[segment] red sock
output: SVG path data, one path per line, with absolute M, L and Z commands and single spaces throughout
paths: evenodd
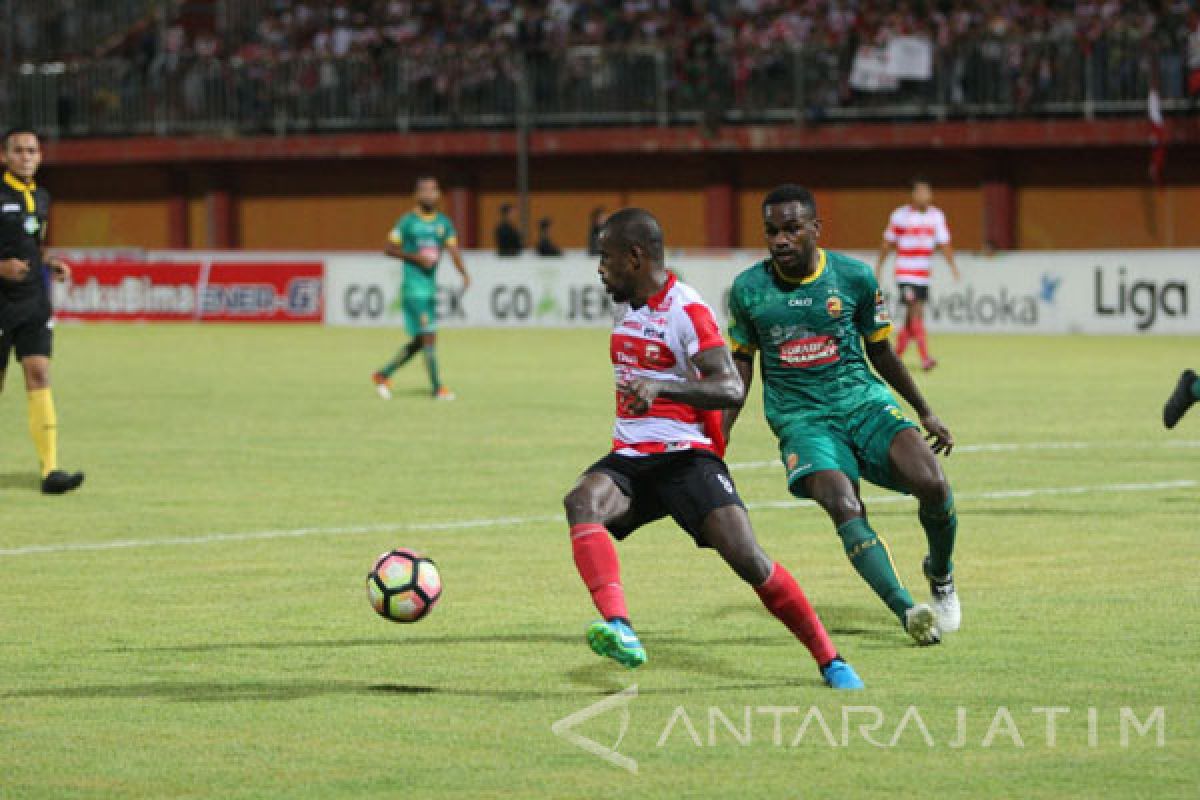
M 918 351 L 923 362 L 928 362 L 930 358 L 928 347 L 926 331 L 923 319 L 919 318 L 913 321 L 914 335 L 917 345 Z
M 896 351 L 897 355 L 902 356 L 907 348 L 910 338 L 910 330 L 906 321 L 905 326 L 901 328 L 896 340 Z
M 794 578 L 781 564 L 775 562 L 770 576 L 766 582 L 755 589 L 766 608 L 783 623 L 807 647 L 819 666 L 823 666 L 837 656 L 837 652 L 819 618 Z
M 574 560 L 580 575 L 591 594 L 596 607 L 604 619 L 608 620 L 617 617 L 629 619 L 620 577 L 619 561 L 616 550 L 607 530 L 602 524 L 586 523 L 571 526 L 570 531 Z

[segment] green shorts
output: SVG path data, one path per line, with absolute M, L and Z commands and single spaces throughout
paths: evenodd
M 426 334 L 433 334 L 437 332 L 437 319 L 436 296 L 415 296 L 403 295 L 402 300 L 402 308 L 404 316 L 406 332 L 411 336 L 416 336 Z
M 796 497 L 807 498 L 803 478 L 817 472 L 830 470 L 842 472 L 856 483 L 862 478 L 880 487 L 906 493 L 907 489 L 894 474 L 890 463 L 889 452 L 892 441 L 902 430 L 918 427 L 906 417 L 890 393 L 883 389 L 873 393 L 862 403 L 841 413 L 798 417 L 783 428 L 780 437 L 780 452 L 786 469 L 789 489 Z

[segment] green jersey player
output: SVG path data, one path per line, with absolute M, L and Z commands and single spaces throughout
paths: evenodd
M 799 497 L 811 498 L 829 514 L 853 566 L 920 644 L 938 644 L 942 631 L 958 630 L 961 617 L 950 563 L 958 524 L 951 492 L 935 454 L 949 454 L 954 444 L 950 432 L 933 413 L 890 344 L 891 321 L 872 269 L 860 261 L 817 247 L 820 225 L 812 193 L 800 186 L 784 185 L 768 193 L 761 208 L 770 256 L 737 276 L 730 295 L 730 335 L 739 371 L 749 386 L 756 354 L 761 358 L 766 419 L 779 441 L 790 492 Z M 916 604 L 897 576 L 887 545 L 869 525 L 858 487 L 862 478 L 882 487 L 915 495 L 930 549 L 922 567 L 931 587 L 933 605 Z M 919 428 L 906 418 L 884 381 L 897 391 L 917 413 L 930 441 L 923 440 Z M 727 436 L 737 417 L 737 411 L 726 412 L 724 426 Z
M 407 332 L 412 338 L 389 362 L 372 376 L 380 396 L 387 400 L 391 397 L 390 380 L 393 373 L 420 352 L 424 355 L 434 399 L 453 400 L 454 394 L 441 383 L 436 354 L 437 312 L 437 292 L 436 273 L 443 251 L 448 251 L 462 278 L 464 292 L 469 286 L 470 280 L 458 247 L 455 228 L 451 220 L 437 209 L 441 191 L 435 177 L 423 176 L 416 180 L 417 207 L 400 218 L 389 234 L 385 254 L 404 261 L 404 274 L 401 300 Z

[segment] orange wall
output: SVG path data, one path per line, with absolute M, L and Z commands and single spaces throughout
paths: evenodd
M 1157 189 L 1126 186 L 1026 186 L 1017 189 L 1017 247 L 1025 249 L 1075 249 L 1174 246 L 1200 246 L 1200 184 Z M 238 201 L 238 224 L 244 247 L 256 249 L 380 249 L 394 220 L 413 205 L 407 190 L 339 195 L 318 194 L 322 186 L 295 184 L 291 195 L 248 187 Z M 163 248 L 169 246 L 167 187 L 147 183 L 137 193 L 123 190 L 123 185 L 65 185 L 52 207 L 51 242 L 59 246 Z M 588 214 L 598 204 L 611 210 L 628 205 L 646 206 L 661 218 L 671 247 L 702 247 L 705 243 L 703 188 L 689 184 L 688 188 L 660 189 L 648 181 L 636 189 L 611 188 L 595 191 L 573 188 L 538 189 L 531 195 L 531 218 L 552 217 L 555 242 L 566 248 L 586 245 Z M 836 249 L 874 249 L 890 211 L 908 198 L 902 187 L 815 188 L 823 225 L 823 242 Z M 982 192 L 977 188 L 936 188 L 934 201 L 946 212 L 957 248 L 979 249 L 982 238 Z M 737 191 L 739 245 L 754 248 L 762 245 L 760 204 L 766 185 Z M 475 223 L 478 247 L 491 248 L 500 203 L 516 201 L 511 190 L 480 189 Z M 192 190 L 187 205 L 190 242 L 196 248 L 210 247 L 207 203 Z
M 410 195 L 361 195 L 333 196 L 322 195 L 301 197 L 275 196 L 246 196 L 239 199 L 238 222 L 243 247 L 250 249 L 381 249 L 385 246 L 388 233 L 398 217 L 411 208 L 413 203 Z
M 597 206 L 604 206 L 609 212 L 624 205 L 621 194 L 616 192 L 535 191 L 530 193 L 530 213 L 531 217 L 529 246 L 535 246 L 537 233 L 536 222 L 543 217 L 550 217 L 553 221 L 551 232 L 552 240 L 561 247 L 576 248 L 586 247 L 590 211 Z M 505 202 L 517 207 L 517 196 L 512 192 L 479 192 L 476 242 L 479 249 L 493 249 L 495 245 L 494 230 L 499 220 L 499 208 Z M 513 222 L 518 224 L 519 210 L 514 210 Z
M 1038 187 L 1022 188 L 1017 191 L 1017 247 L 1025 249 L 1079 249 L 1170 246 L 1200 246 L 1200 186 L 1162 188 L 1054 188 Z
M 552 238 L 560 247 L 583 248 L 587 243 L 589 215 L 595 206 L 604 206 L 609 212 L 625 206 L 639 206 L 652 211 L 660 220 L 666 234 L 668 247 L 698 247 L 704 245 L 704 197 L 702 191 L 579 191 L 542 190 L 530 192 L 531 246 L 536 245 L 537 221 L 546 215 L 553 220 Z M 480 191 L 477 239 L 478 248 L 489 249 L 494 247 L 494 229 L 499 219 L 499 208 L 505 201 L 516 206 L 517 198 L 512 192 Z
M 827 189 L 813 188 L 822 224 L 821 242 L 833 249 L 878 249 L 890 213 L 909 199 L 904 189 L 881 188 Z M 977 189 L 946 188 L 935 190 L 934 203 L 945 211 L 955 247 L 968 250 L 978 249 L 982 241 L 983 218 L 982 193 Z M 738 192 L 740 244 L 745 247 L 757 247 L 763 244 L 761 203 L 770 186 Z
M 51 205 L 50 242 L 57 246 L 90 247 L 125 247 L 166 248 L 169 244 L 167 201 L 163 200 L 108 200 L 97 202 L 83 202 L 72 200 L 58 200 Z

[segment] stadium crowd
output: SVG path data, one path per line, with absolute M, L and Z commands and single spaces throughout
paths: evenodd
M 470 0 L 450 4 L 436 0 L 253 0 L 225 5 L 227 16 L 199 26 L 183 17 L 137 28 L 119 47 L 114 86 L 100 103 L 117 106 L 139 94 L 169 95 L 179 117 L 195 119 L 214 114 L 214 98 L 239 118 L 275 118 L 283 108 L 290 117 L 389 118 L 401 103 L 417 114 L 511 114 L 522 69 L 531 77 L 533 108 L 542 111 L 653 110 L 666 94 L 673 109 L 753 109 L 802 106 L 809 119 L 819 119 L 830 109 L 895 105 L 899 101 L 948 107 L 990 107 L 1003 113 L 1037 113 L 1052 103 L 1069 104 L 1143 101 L 1152 82 L 1167 101 L 1200 94 L 1200 11 L 1188 0 L 1152 2 L 1032 2 L 1028 0 L 896 0 L 888 3 L 841 0 Z M 872 92 L 850 82 L 856 57 L 862 47 L 882 47 L 899 36 L 920 36 L 932 44 L 935 78 Z M 86 74 L 86 59 L 77 55 L 71 68 Z

